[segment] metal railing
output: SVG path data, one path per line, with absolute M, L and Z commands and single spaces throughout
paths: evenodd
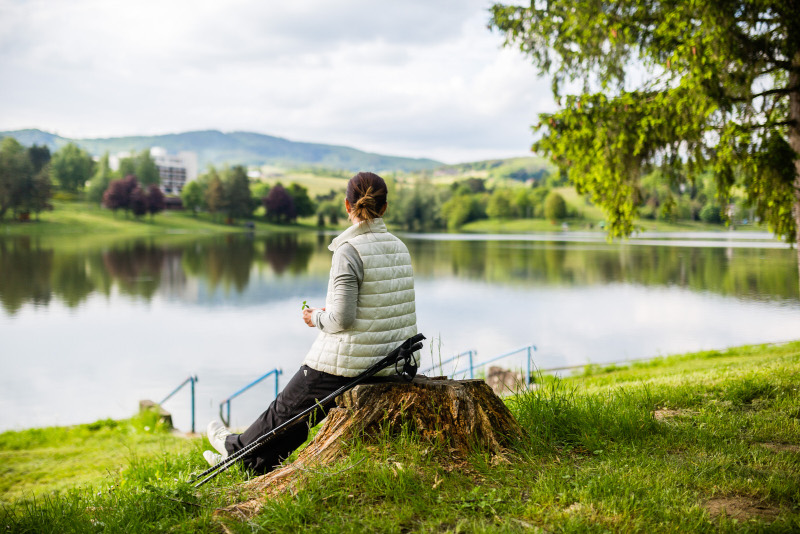
M 225 425 L 226 426 L 230 426 L 230 401 L 254 386 L 274 374 L 274 384 L 275 396 L 277 397 L 279 390 L 279 377 L 282 373 L 282 369 L 275 368 L 234 393 L 220 403 L 219 408 L 219 412 L 220 418 Z M 226 407 L 226 415 L 223 415 L 223 407 Z
M 468 356 L 469 368 L 463 371 L 457 371 L 458 363 L 452 373 L 453 377 L 458 372 L 468 372 L 471 379 L 475 377 L 475 369 L 502 359 L 522 352 L 526 352 L 526 376 L 525 383 L 529 386 L 531 382 L 531 375 L 533 368 L 533 353 L 537 350 L 535 345 L 531 344 L 500 355 L 481 362 L 475 363 L 475 358 L 478 352 L 474 350 L 469 350 L 461 353 L 449 359 L 440 362 L 432 367 L 431 367 L 420 372 L 424 374 L 437 368 L 441 370 L 443 365 L 458 360 L 464 356 Z
M 477 351 L 473 350 L 469 350 L 458 354 L 446 360 L 441 361 L 431 367 L 424 370 L 420 371 L 420 374 L 425 374 L 429 372 L 434 370 L 439 369 L 439 372 L 442 372 L 443 366 L 451 362 L 456 361 L 456 369 L 459 361 L 463 356 L 468 356 L 469 360 L 470 368 L 470 378 L 474 378 L 472 371 L 474 358 L 477 356 Z M 455 370 L 454 368 L 453 374 L 455 374 Z
M 191 432 L 194 433 L 195 431 L 195 384 L 198 380 L 197 375 L 193 376 L 190 376 L 185 380 L 159 403 L 157 403 L 161 406 L 181 389 L 188 383 L 192 384 L 191 385 Z

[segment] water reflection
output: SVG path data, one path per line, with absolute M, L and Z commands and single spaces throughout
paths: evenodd
M 0 303 L 7 314 L 14 315 L 26 302 L 43 308 L 55 298 L 74 309 L 94 293 L 109 296 L 115 291 L 121 295 L 149 301 L 157 294 L 180 296 L 191 279 L 207 291 L 242 294 L 250 288 L 253 270 L 266 271 L 276 279 L 309 275 L 325 279 L 330 260 L 329 236 L 290 233 L 255 237 L 235 234 L 200 239 L 186 238 L 180 241 L 153 238 L 125 241 L 83 248 L 48 244 L 26 237 L 0 239 Z M 794 251 L 784 249 L 654 246 L 498 241 L 430 241 L 406 236 L 417 276 L 424 279 L 460 278 L 514 286 L 588 286 L 622 282 L 652 286 L 672 286 L 752 300 L 799 300 Z
M 494 241 L 453 241 L 407 240 L 415 262 L 415 275 L 425 277 L 450 276 L 483 280 L 492 283 L 533 286 L 588 286 L 622 282 L 653 286 L 675 286 L 697 291 L 757 300 L 798 300 L 798 283 L 795 251 L 787 249 L 681 247 L 679 242 L 671 247 L 629 244 L 620 245 Z
M 198 238 L 185 235 L 97 242 L 97 238 L 69 239 L 0 238 L 0 369 L 0 429 L 93 421 L 102 417 L 128 417 L 141 398 L 161 399 L 189 374 L 199 375 L 198 421 L 215 418 L 218 402 L 272 368 L 282 367 L 288 374 L 301 363 L 316 334 L 301 321 L 300 303 L 323 304 L 331 260 L 330 235 L 290 234 L 251 236 L 238 234 Z M 603 242 L 562 242 L 482 238 L 433 240 L 406 234 L 417 277 L 417 313 L 420 329 L 431 339 L 423 352 L 424 365 L 468 349 L 475 349 L 483 360 L 533 342 L 538 346 L 536 365 L 546 368 L 796 338 L 800 316 L 795 250 L 790 249 L 607 244 Z M 248 424 L 272 398 L 266 390 L 250 393 L 236 406 L 236 425 Z M 190 415 L 187 398 L 169 401 L 178 427 L 186 429 Z M 522 365 L 508 360 L 503 366 Z

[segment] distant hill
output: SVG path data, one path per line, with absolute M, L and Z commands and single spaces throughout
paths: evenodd
M 22 144 L 28 146 L 35 144 L 48 146 L 52 152 L 71 141 L 97 157 L 107 151 L 112 154 L 124 151 L 138 151 L 155 146 L 163 147 L 171 153 L 184 150 L 196 152 L 201 169 L 208 165 L 236 164 L 257 166 L 266 164 L 290 168 L 308 166 L 351 171 L 365 170 L 386 171 L 415 171 L 435 168 L 443 164 L 435 160 L 398 157 L 365 152 L 350 147 L 291 141 L 283 138 L 248 132 L 235 132 L 225 133 L 214 130 L 188 132 L 163 135 L 89 139 L 72 139 L 35 129 L 0 132 L 0 137 L 14 137 Z
M 542 157 L 533 156 L 502 159 L 498 159 L 439 166 L 434 172 L 434 176 L 449 176 L 453 179 L 461 179 L 469 176 L 492 179 L 508 179 L 522 181 L 534 180 L 538 182 L 546 178 L 550 174 L 558 171 L 557 167 L 550 161 Z

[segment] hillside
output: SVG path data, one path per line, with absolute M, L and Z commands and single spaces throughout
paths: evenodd
M 531 156 L 503 159 L 497 159 L 446 165 L 436 168 L 433 172 L 433 176 L 440 182 L 456 181 L 468 178 L 483 178 L 492 182 L 508 180 L 523 182 L 530 180 L 538 182 L 545 179 L 548 175 L 557 171 L 557 167 L 547 159 L 542 157 Z
M 138 136 L 90 139 L 72 139 L 35 129 L 0 132 L 0 137 L 14 137 L 22 144 L 28 146 L 35 144 L 48 146 L 51 152 L 72 141 L 97 157 L 105 152 L 115 153 L 123 151 L 141 150 L 155 146 L 163 147 L 170 152 L 193 151 L 198 154 L 198 161 L 202 169 L 207 165 L 239 164 L 256 166 L 266 164 L 284 167 L 316 167 L 354 171 L 365 169 L 380 171 L 414 171 L 438 167 L 443 163 L 433 160 L 398 157 L 365 152 L 350 147 L 291 141 L 283 138 L 249 132 L 234 132 L 226 133 L 214 130 L 189 132 L 152 136 Z

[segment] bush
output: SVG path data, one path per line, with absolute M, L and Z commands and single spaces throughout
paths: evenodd
M 544 212 L 545 218 L 549 220 L 554 221 L 565 218 L 567 214 L 567 207 L 564 199 L 558 192 L 552 192 L 545 198 Z
M 709 203 L 704 206 L 700 211 L 699 217 L 702 221 L 707 223 L 718 224 L 723 222 L 721 208 L 718 204 L 714 203 Z

